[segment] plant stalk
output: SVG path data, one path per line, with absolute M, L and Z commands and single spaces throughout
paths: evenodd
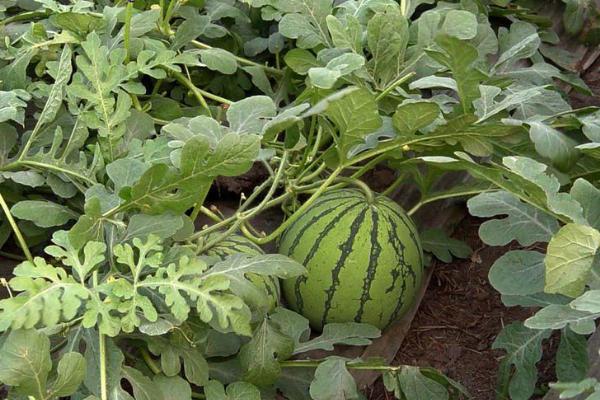
M 107 389 L 107 381 L 106 360 L 106 356 L 105 339 L 104 335 L 99 331 L 99 340 L 100 374 L 100 384 L 101 400 L 108 400 Z
M 124 34 L 124 46 L 126 51 L 125 62 L 127 65 L 130 60 L 130 48 L 131 26 L 131 22 L 133 10 L 133 1 L 129 0 L 126 7 L 125 21 Z
M 282 233 L 295 221 L 317 200 L 319 196 L 325 192 L 343 170 L 343 166 L 338 166 L 331 174 L 307 201 L 302 204 L 286 221 L 281 224 L 270 234 L 261 238 L 252 235 L 246 230 L 245 236 L 251 240 L 258 244 L 265 244 L 277 238 Z
M 0 205 L 14 233 L 18 243 L 22 250 L 28 261 L 33 262 L 33 257 L 22 234 L 15 221 L 2 194 L 0 194 Z
M 411 72 L 397 80 L 391 84 L 379 94 L 376 98 L 377 102 L 388 96 L 390 92 L 391 92 L 397 87 L 404 83 L 411 78 L 416 74 L 415 72 Z
M 396 371 L 400 370 L 404 366 L 373 365 L 367 362 L 348 362 L 346 365 L 347 368 L 357 370 L 387 371 Z M 279 362 L 279 365 L 283 368 L 315 368 L 319 366 L 324 360 L 319 359 L 317 360 L 291 360 Z

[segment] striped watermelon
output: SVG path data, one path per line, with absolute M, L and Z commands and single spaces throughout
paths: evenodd
M 368 323 L 383 329 L 407 311 L 422 283 L 423 271 L 423 254 L 417 231 L 412 221 L 396 203 L 384 196 L 377 196 L 371 204 L 361 190 L 340 189 L 327 192 L 284 232 L 279 243 L 280 252 L 304 264 L 308 271 L 308 275 L 283 281 L 283 294 L 291 308 L 308 318 L 313 328 L 319 330 L 327 323 L 352 321 Z
M 261 248 L 242 235 L 233 234 L 208 249 L 204 250 L 203 254 L 209 256 L 216 256 L 223 260 L 229 256 L 235 254 L 259 255 L 264 254 Z M 258 290 L 264 291 L 267 295 L 268 300 L 268 304 L 264 305 L 256 304 L 249 305 L 260 308 L 264 307 L 267 312 L 274 310 L 278 306 L 280 295 L 280 288 L 279 281 L 276 277 L 253 274 L 247 274 L 246 277 L 256 286 Z M 221 233 L 214 233 L 206 236 L 204 241 L 209 242 Z

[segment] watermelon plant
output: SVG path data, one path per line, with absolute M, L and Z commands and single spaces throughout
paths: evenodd
M 572 109 L 562 88 L 591 92 L 583 81 L 556 61 L 558 39 L 549 21 L 532 12 L 527 1 L 467 0 L 445 2 L 430 0 L 163 0 L 110 1 L 0 0 L 0 156 L 1 256 L 15 264 L 1 281 L 5 294 L 0 302 L 0 380 L 11 399 L 193 399 L 361 399 L 351 370 L 381 371 L 386 389 L 400 399 L 445 399 L 469 396 L 461 385 L 434 369 L 343 357 L 334 345 L 366 346 L 416 302 L 430 255 L 447 262 L 468 254 L 440 229 L 418 232 L 411 218 L 424 206 L 447 199 L 467 198 L 470 213 L 488 219 L 480 228 L 481 241 L 493 247 L 516 240 L 524 249 L 507 252 L 494 265 L 489 278 L 507 306 L 543 307 L 526 322 L 507 326 L 493 345 L 508 352 L 501 365 L 499 394 L 504 398 L 527 399 L 534 393 L 542 342 L 555 330 L 561 330 L 556 387 L 565 397 L 595 390 L 597 382 L 587 377 L 586 336 L 594 332 L 598 315 L 596 259 L 600 238 L 597 210 L 600 111 L 594 108 Z M 265 176 L 239 197 L 230 214 L 211 206 L 217 179 L 236 179 L 259 168 Z M 381 194 L 371 191 L 364 176 L 380 164 L 396 171 L 395 179 Z M 411 186 L 420 196 L 403 211 L 389 196 Z M 283 221 L 264 233 L 254 221 L 276 209 Z M 471 176 L 456 185 L 443 185 L 455 171 Z M 567 2 L 567 16 L 593 9 Z M 281 254 L 266 254 L 260 246 L 275 242 Z

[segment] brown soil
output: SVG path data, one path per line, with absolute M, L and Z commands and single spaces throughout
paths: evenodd
M 489 247 L 483 245 L 476 234 L 481 221 L 468 216 L 461 224 L 454 236 L 458 239 L 465 240 L 474 250 L 472 257 L 466 260 L 457 260 L 450 264 L 435 262 L 433 266 L 435 270 L 430 284 L 409 332 L 394 362 L 400 364 L 434 367 L 465 386 L 474 400 L 491 400 L 495 398 L 496 378 L 499 363 L 503 355 L 503 351 L 491 350 L 491 346 L 503 326 L 514 321 L 522 321 L 532 314 L 532 311 L 518 307 L 507 308 L 502 304 L 499 294 L 492 288 L 487 279 L 488 271 L 496 259 L 511 248 Z M 554 379 L 554 366 L 552 361 L 556 346 L 551 339 L 543 361 L 538 364 L 540 373 L 540 383 L 544 385 Z M 387 393 L 379 380 L 368 395 L 369 400 L 393 399 L 391 395 Z

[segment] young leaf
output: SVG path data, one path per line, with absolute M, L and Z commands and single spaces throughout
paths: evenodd
M 123 188 L 132 186 L 136 182 L 138 181 L 143 174 L 148 168 L 148 166 L 140 160 L 131 158 L 123 158 L 106 165 L 106 173 L 113 183 L 115 192 L 118 193 Z
M 549 244 L 545 261 L 546 267 L 546 275 L 545 292 L 550 293 L 559 293 L 574 297 L 581 294 L 584 288 L 596 253 L 600 245 L 600 232 L 590 227 L 576 224 L 567 224 L 553 237 Z
M 217 263 L 202 275 L 205 279 L 211 276 L 221 275 L 231 277 L 248 273 L 253 273 L 268 276 L 276 276 L 283 279 L 295 277 L 304 274 L 306 271 L 305 267 L 288 257 L 277 254 L 271 254 L 251 256 L 243 254 L 235 254 L 222 261 Z
M 29 139 L 30 142 L 35 139 L 40 127 L 54 120 L 59 109 L 62 104 L 64 88 L 71 77 L 72 71 L 72 53 L 70 47 L 68 45 L 64 46 L 55 71 L 54 72 L 55 81 L 50 91 L 45 105 L 36 122 L 36 126 Z
M 290 68 L 296 73 L 300 75 L 306 75 L 311 68 L 315 67 L 319 67 L 320 65 L 316 58 L 310 51 L 301 49 L 292 49 L 287 52 L 284 58 L 286 65 Z
M 537 28 L 533 25 L 522 21 L 516 21 L 511 25 L 509 33 L 502 29 L 499 35 L 499 41 L 501 53 L 494 67 L 503 70 L 508 70 L 516 61 L 533 56 L 539 47 L 541 40 L 537 32 Z
M 504 349 L 507 353 L 500 365 L 500 381 L 501 391 L 504 392 L 507 388 L 511 399 L 518 400 L 527 400 L 533 395 L 537 378 L 537 372 L 536 365 L 540 360 L 542 356 L 542 341 L 550 336 L 551 332 L 547 330 L 531 330 L 519 323 L 513 323 L 506 326 L 493 343 L 492 349 Z M 514 371 L 511 375 L 511 365 L 514 365 Z
M 348 371 L 346 367 L 346 359 L 339 357 L 330 357 L 325 361 L 320 363 L 315 372 L 315 377 L 310 386 L 310 394 L 312 399 L 319 400 L 335 400 L 339 399 L 356 400 L 360 398 L 354 379 Z
M 273 276 L 284 279 L 298 276 L 304 274 L 306 270 L 302 265 L 285 256 L 273 254 L 252 256 L 240 254 L 235 254 L 217 263 L 203 274 L 203 278 L 208 278 L 214 276 L 221 276 L 225 277 L 230 281 L 231 287 L 231 291 L 244 300 L 251 306 L 262 308 L 268 308 L 269 299 L 268 297 L 269 293 L 263 288 L 256 285 L 255 280 L 257 275 L 266 276 Z
M 45 248 L 46 253 L 54 257 L 57 261 L 61 261 L 63 265 L 71 267 L 80 281 L 85 281 L 91 271 L 103 262 L 105 258 L 106 245 L 101 242 L 87 242 L 83 250 L 84 260 L 80 259 L 80 251 L 72 246 L 65 231 L 56 231 L 52 237 L 52 241 L 56 244 Z
M 420 235 L 424 251 L 432 253 L 435 257 L 444 262 L 448 263 L 452 261 L 453 257 L 462 258 L 468 258 L 473 251 L 469 245 L 462 241 L 448 237 L 442 229 L 428 229 Z
M 600 313 L 600 290 L 588 290 L 582 295 L 571 302 L 570 305 L 573 309 L 590 313 Z
M 512 110 L 525 104 L 530 100 L 543 94 L 543 87 L 533 87 L 515 91 L 507 90 L 504 94 L 502 100 L 496 102 L 496 98 L 502 93 L 502 89 L 492 86 L 480 85 L 479 89 L 482 96 L 473 102 L 476 111 L 475 112 L 479 119 L 476 123 L 480 123 L 492 117 L 505 110 Z
M 230 282 L 226 277 L 217 275 L 206 278 L 199 277 L 199 273 L 205 267 L 201 261 L 191 260 L 185 255 L 177 264 L 172 263 L 165 267 L 158 268 L 155 273 L 137 284 L 137 287 L 157 289 L 163 296 L 172 313 L 178 320 L 183 321 L 187 319 L 190 311 L 190 303 L 194 305 L 199 317 L 203 322 L 210 323 L 214 328 L 224 331 L 232 330 L 242 335 L 250 336 L 250 311 L 240 298 L 226 292 L 230 287 Z
M 177 29 L 172 41 L 171 48 L 176 51 L 189 44 L 188 43 L 197 38 L 205 32 L 210 21 L 210 17 L 203 15 L 193 15 L 186 19 Z

